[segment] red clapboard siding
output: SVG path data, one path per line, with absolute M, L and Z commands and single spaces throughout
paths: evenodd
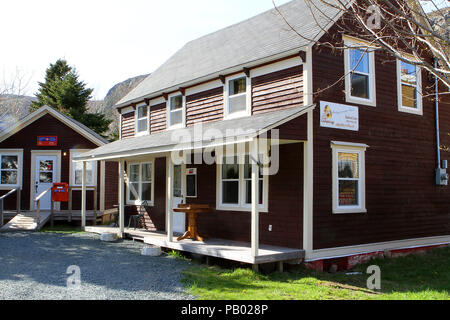
M 252 112 L 255 114 L 283 109 L 291 107 L 302 106 L 303 104 L 303 75 L 302 66 L 296 66 L 290 68 L 253 78 L 252 81 Z
M 122 139 L 133 137 L 135 136 L 135 121 L 134 112 L 130 112 L 122 115 Z
M 150 132 L 151 134 L 163 131 L 166 129 L 166 103 L 162 103 L 154 106 L 151 106 L 150 111 Z
M 189 126 L 193 125 L 197 121 L 207 122 L 214 121 L 223 120 L 223 87 L 220 87 L 212 89 L 192 95 L 186 97 L 186 125 Z
M 360 132 L 332 129 L 320 127 L 320 109 L 316 108 L 314 115 L 314 249 L 318 249 L 444 235 L 450 234 L 450 188 L 434 186 L 434 170 L 436 166 L 435 118 L 434 105 L 430 98 L 423 98 L 423 116 L 414 115 L 398 111 L 397 98 L 396 65 L 394 60 L 377 50 L 376 54 L 376 65 L 377 107 L 359 105 Z M 366 191 L 367 213 L 334 215 L 332 211 L 332 155 L 330 144 L 332 140 L 349 142 L 364 143 L 370 146 L 366 152 Z M 344 81 L 338 81 L 344 73 L 343 52 L 332 52 L 322 47 L 320 50 L 314 50 L 313 62 L 314 92 L 333 84 L 339 83 L 315 96 L 315 103 L 319 104 L 321 100 L 345 104 Z M 441 106 L 440 120 L 448 133 L 450 120 L 450 108 Z M 425 73 L 423 73 L 423 89 L 432 86 Z M 447 133 L 442 132 L 442 136 L 449 142 Z M 443 158 L 450 158 L 448 153 L 443 152 Z M 325 39 L 321 41 L 332 41 L 332 39 Z

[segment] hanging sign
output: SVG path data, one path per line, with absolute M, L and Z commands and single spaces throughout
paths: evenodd
M 57 136 L 38 136 L 37 139 L 37 146 L 48 146 L 53 147 L 57 146 Z
M 321 101 L 320 106 L 320 123 L 322 127 L 325 127 L 339 129 L 355 131 L 359 131 L 359 109 L 356 107 L 340 104 L 323 101 Z

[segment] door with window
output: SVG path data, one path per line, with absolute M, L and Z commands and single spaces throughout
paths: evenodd
M 36 162 L 35 169 L 36 167 L 35 182 L 35 197 L 36 197 L 46 190 L 51 187 L 54 182 L 56 182 L 57 172 L 57 156 L 36 156 Z M 40 210 L 47 210 L 51 209 L 51 192 L 47 192 L 44 196 L 40 201 Z
M 181 165 L 174 165 L 172 170 L 173 178 L 173 208 L 176 208 L 179 204 L 183 202 L 183 176 L 182 172 L 183 166 Z M 179 233 L 184 233 L 186 230 L 185 222 L 186 218 L 185 217 L 185 213 L 175 212 L 173 214 L 173 231 Z

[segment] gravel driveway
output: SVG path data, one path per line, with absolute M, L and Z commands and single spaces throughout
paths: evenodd
M 116 243 L 107 243 L 99 241 L 99 235 L 89 234 L 7 233 L 2 233 L 0 237 L 0 300 L 19 299 L 33 300 L 48 299 L 123 299 L 128 300 L 133 299 L 158 300 L 193 299 L 185 293 L 180 282 L 180 272 L 189 266 L 188 262 L 172 258 L 165 255 L 158 257 L 141 256 L 140 251 L 144 244 L 131 241 L 120 241 Z M 80 267 L 81 287 L 67 287 L 67 278 L 72 275 L 66 273 L 69 266 L 76 266 Z

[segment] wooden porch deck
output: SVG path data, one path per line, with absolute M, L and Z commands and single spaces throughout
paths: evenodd
M 260 264 L 304 259 L 304 250 L 264 245 L 260 245 L 259 254 L 256 258 L 252 256 L 250 243 L 233 241 L 222 239 L 208 239 L 203 242 L 198 241 L 186 240 L 179 241 L 175 240 L 171 242 L 167 241 L 167 237 L 165 233 L 147 231 L 141 229 L 125 228 L 125 236 L 133 239 L 137 239 L 141 240 L 145 243 L 171 249 L 193 253 L 213 257 L 256 265 Z M 87 226 L 84 231 L 98 234 L 105 233 L 119 233 L 119 228 L 100 226 Z

